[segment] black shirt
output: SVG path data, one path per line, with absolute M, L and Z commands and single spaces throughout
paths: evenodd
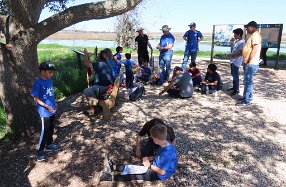
M 139 43 L 138 44 L 138 53 L 148 53 L 147 47 L 148 43 L 148 39 L 149 40 L 147 35 L 145 34 L 141 35 L 143 36 L 139 35 L 135 38 L 135 42 Z
M 222 88 L 222 83 L 220 75 L 216 72 L 212 73 L 214 74 L 206 73 L 205 80 L 206 81 L 208 80 L 209 83 L 215 83 L 213 82 L 217 81 L 217 87 L 216 85 L 217 90 L 221 90 Z
M 157 124 L 151 123 L 146 123 L 143 127 L 139 133 L 139 137 L 140 135 L 141 137 L 147 134 L 149 138 L 150 139 L 151 139 L 150 136 L 150 131 L 152 127 L 156 125 Z M 167 128 L 167 140 L 171 143 L 175 140 L 175 136 L 174 132 L 172 128 L 166 125 L 165 125 Z

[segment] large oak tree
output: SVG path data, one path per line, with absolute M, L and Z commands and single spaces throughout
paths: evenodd
M 0 22 L 2 30 L 8 43 L 14 46 L 10 48 L 1 43 L 0 58 L 0 97 L 7 114 L 7 123 L 13 130 L 17 136 L 28 136 L 31 132 L 31 127 L 38 122 L 38 117 L 31 95 L 31 87 L 38 73 L 37 45 L 45 38 L 67 27 L 80 22 L 93 19 L 102 19 L 115 16 L 120 15 L 136 7 L 142 0 L 109 0 L 83 4 L 66 8 L 65 5 L 69 0 L 4 0 L 1 2 L 2 14 L 5 10 L 10 13 L 9 16 L 1 16 Z M 45 7 L 53 9 L 63 9 L 54 15 L 40 22 L 39 21 L 40 14 Z

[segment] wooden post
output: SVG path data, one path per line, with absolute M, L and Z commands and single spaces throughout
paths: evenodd
M 75 53 L 77 54 L 78 64 L 79 68 L 82 69 L 81 56 L 81 54 L 79 53 Z
M 280 24 L 280 27 L 278 39 L 278 45 L 276 57 L 275 69 L 279 69 L 278 68 L 279 55 L 280 49 L 281 40 L 282 36 L 283 24 Z
M 211 52 L 211 56 L 210 63 L 213 63 L 213 59 L 214 49 L 214 44 L 215 30 L 215 25 L 213 25 L 212 39 L 212 43 Z

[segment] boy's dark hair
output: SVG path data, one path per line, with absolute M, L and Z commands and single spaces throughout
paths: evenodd
M 44 70 L 45 71 L 50 70 L 55 71 L 56 69 L 54 65 L 51 61 L 46 61 L 42 62 L 39 66 L 39 70 L 41 71 Z
M 158 138 L 160 140 L 166 140 L 167 136 L 167 127 L 161 124 L 156 124 L 158 125 L 153 126 L 150 131 L 151 136 L 155 138 Z
M 160 125 L 165 125 L 165 124 L 161 119 L 157 118 L 153 118 L 152 120 L 146 122 L 145 125 L 148 124 L 150 124 L 151 126 L 151 124 L 155 126 L 155 125 L 162 124 Z
M 217 66 L 214 64 L 209 64 L 208 66 L 208 70 L 209 69 L 214 72 L 217 70 Z
M 124 49 L 120 46 L 118 46 L 117 48 L 116 46 L 116 51 L 117 53 L 123 50 Z
M 131 53 L 126 53 L 125 55 L 126 59 L 131 59 Z
M 242 38 L 243 34 L 243 30 L 240 28 L 236 28 L 238 29 L 233 30 L 233 33 L 241 36 Z
M 100 61 L 106 61 L 106 57 L 108 56 L 108 51 L 106 50 L 101 50 L 99 54 L 99 57 L 98 57 Z
M 193 62 L 189 64 L 189 67 L 196 67 L 196 63 L 194 62 Z

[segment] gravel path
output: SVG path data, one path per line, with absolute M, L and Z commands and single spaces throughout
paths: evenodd
M 147 93 L 139 102 L 130 102 L 126 99 L 124 90 L 120 90 L 119 98 L 116 107 L 112 109 L 112 120 L 108 122 L 100 120 L 100 116 L 89 118 L 82 114 L 82 106 L 87 106 L 82 93 L 69 97 L 60 104 L 59 119 L 55 141 L 61 145 L 63 149 L 60 153 L 49 155 L 47 162 L 35 162 L 35 150 L 38 136 L 31 140 L 25 140 L 13 146 L 1 147 L 0 172 L 1 186 L 95 186 L 97 182 L 96 177 L 98 173 L 103 167 L 103 153 L 107 152 L 113 161 L 123 163 L 132 163 L 140 161 L 132 156 L 136 134 L 147 120 L 157 117 L 164 119 L 167 123 L 175 129 L 177 140 L 176 146 L 179 157 L 178 168 L 175 176 L 166 181 L 150 182 L 137 181 L 125 183 L 111 182 L 101 182 L 99 186 L 260 186 L 286 186 L 286 107 L 285 102 L 286 70 L 261 69 L 255 77 L 255 90 L 253 104 L 246 106 L 235 106 L 236 101 L 240 96 L 230 97 L 226 90 L 231 84 L 230 70 L 227 64 L 217 64 L 224 83 L 224 90 L 219 92 L 218 99 L 195 92 L 193 98 L 188 100 L 172 99 L 166 95 L 158 98 L 160 87 L 146 87 Z M 204 72 L 207 62 L 202 60 L 197 66 Z M 175 63 L 179 63 L 180 59 L 175 57 Z

